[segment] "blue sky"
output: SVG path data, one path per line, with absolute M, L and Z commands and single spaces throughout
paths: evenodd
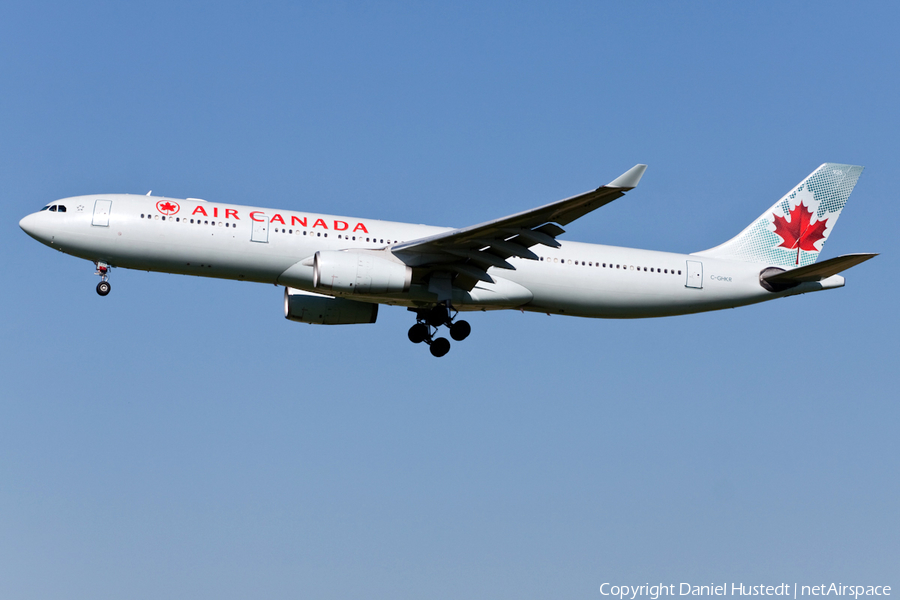
M 898 93 L 896 7 L 888 3 L 322 3 L 6 3 L 0 7 L 0 188 L 4 206 L 0 341 L 0 596 L 12 598 L 598 598 L 600 583 L 715 582 L 900 585 L 897 351 Z M 18 229 L 18 220 L 53 199 L 87 193 L 145 193 L 459 227 L 523 210 L 602 185 L 639 161 L 650 165 L 639 189 L 568 227 L 566 239 L 685 252 L 705 249 L 730 238 L 824 161 L 867 166 L 821 258 L 868 250 L 882 255 L 848 272 L 846 288 L 732 311 L 647 321 L 586 320 L 512 312 L 472 315 L 473 335 L 438 361 L 406 340 L 409 313 L 383 308 L 376 325 L 327 328 L 284 321 L 281 290 L 271 286 L 116 270 L 110 297 L 97 297 L 92 265 L 41 246 Z

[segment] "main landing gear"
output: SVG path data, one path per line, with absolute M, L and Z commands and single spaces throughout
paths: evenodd
M 468 337 L 471 332 L 470 324 L 463 320 L 454 321 L 458 311 L 453 310 L 448 301 L 427 309 L 408 309 L 416 313 L 417 323 L 408 330 L 408 337 L 411 342 L 418 343 L 424 342 L 430 346 L 430 353 L 437 358 L 446 355 L 450 349 L 450 342 L 444 337 L 435 338 L 441 325 L 446 325 L 449 329 L 450 337 L 457 341 L 461 341 Z
M 110 266 L 103 262 L 96 262 L 97 270 L 94 275 L 99 275 L 101 279 L 96 288 L 97 293 L 101 296 L 105 296 L 109 294 L 111 287 L 110 283 L 108 282 L 109 276 L 108 271 L 109 273 Z

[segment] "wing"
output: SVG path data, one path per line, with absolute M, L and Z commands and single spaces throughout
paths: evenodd
M 488 268 L 515 269 L 506 259 L 512 257 L 534 260 L 538 258 L 529 248 L 540 243 L 553 248 L 560 245 L 555 237 L 565 232 L 561 227 L 620 197 L 638 185 L 647 165 L 638 164 L 608 184 L 594 190 L 540 207 L 491 221 L 391 246 L 392 253 L 410 266 L 455 272 L 454 285 L 469 290 L 479 281 L 494 282 L 486 272 Z

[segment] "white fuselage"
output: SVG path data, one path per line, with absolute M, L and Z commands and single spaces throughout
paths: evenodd
M 278 284 L 316 293 L 310 259 L 317 251 L 362 250 L 390 254 L 389 246 L 451 230 L 446 228 L 236 205 L 132 195 L 93 195 L 68 198 L 55 203 L 66 206 L 66 212 L 39 211 L 22 219 L 21 228 L 41 242 L 72 255 L 116 267 Z M 508 259 L 515 270 L 492 268 L 488 271 L 494 283 L 479 282 L 471 292 L 453 289 L 453 305 L 460 310 L 516 309 L 586 317 L 627 318 L 668 316 L 734 307 L 843 285 L 843 277 L 834 276 L 819 282 L 802 284 L 785 292 L 773 293 L 760 286 L 760 271 L 769 265 L 672 253 L 563 241 L 559 248 L 531 247 L 540 260 Z M 415 307 L 438 300 L 425 284 L 414 282 L 407 293 L 382 295 L 348 294 L 354 300 Z

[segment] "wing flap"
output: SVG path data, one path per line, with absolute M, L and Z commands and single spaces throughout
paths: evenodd
M 539 257 L 527 248 L 514 241 L 502 241 L 498 239 L 484 239 L 475 241 L 478 243 L 483 243 L 485 247 L 490 247 L 510 256 L 514 256 L 531 260 L 537 260 Z
M 504 231 L 517 237 L 511 238 L 511 240 L 526 247 L 539 244 L 554 248 L 562 246 L 555 238 L 539 230 L 526 229 L 522 228 L 504 228 Z
M 503 269 L 514 270 L 516 268 L 505 260 L 490 252 L 485 251 L 481 252 L 471 250 L 448 248 L 446 252 L 457 257 L 470 259 L 476 262 Z

